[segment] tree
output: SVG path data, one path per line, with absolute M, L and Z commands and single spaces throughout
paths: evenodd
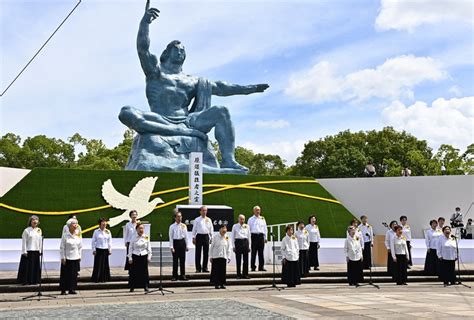
M 445 174 L 450 175 L 455 175 L 464 174 L 464 170 L 465 166 L 463 163 L 463 158 L 460 154 L 460 150 L 450 145 L 443 144 L 439 147 L 438 151 L 434 157 L 435 160 L 439 165 L 440 168 L 442 164 L 446 169 Z M 469 152 L 469 147 L 468 149 L 466 152 Z

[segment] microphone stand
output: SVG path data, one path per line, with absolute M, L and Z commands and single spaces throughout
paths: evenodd
M 174 293 L 173 291 L 169 290 L 163 289 L 162 278 L 162 235 L 163 234 L 159 233 L 159 237 L 160 247 L 159 245 L 160 251 L 159 249 L 160 255 L 160 260 L 159 267 L 160 269 L 159 286 L 157 289 L 151 290 L 147 292 L 145 292 L 145 294 L 149 294 L 154 292 L 158 292 L 158 291 L 163 295 L 165 295 L 165 292 L 170 293 Z
M 456 244 L 457 262 L 457 276 L 458 280 L 455 284 L 455 285 L 459 285 L 467 288 L 471 288 L 471 286 L 469 286 L 461 282 L 460 265 L 460 257 L 458 243 L 458 238 L 454 236 L 454 239 Z
M 373 283 L 372 275 L 373 257 L 373 249 L 372 251 L 373 238 L 371 238 L 371 244 L 369 247 L 369 248 L 371 259 L 369 266 L 369 282 L 365 284 L 361 284 L 358 286 L 356 287 L 367 286 L 372 286 L 378 289 L 380 289 L 381 288 L 377 285 Z
M 37 298 L 38 301 L 40 301 L 42 297 L 53 298 L 57 298 L 57 297 L 53 295 L 43 294 L 42 291 L 42 279 L 43 259 L 43 255 L 44 257 L 43 251 L 44 237 L 42 236 L 41 242 L 40 261 L 40 276 L 39 281 L 38 292 L 35 294 L 21 298 L 24 300 L 33 299 Z
M 275 263 L 276 262 L 275 255 L 275 241 L 273 232 L 270 232 L 270 236 L 272 239 L 273 260 L 272 262 L 273 266 L 273 274 L 272 285 L 270 286 L 266 286 L 258 288 L 258 290 L 264 290 L 271 289 L 269 290 L 275 289 L 279 291 L 280 291 L 286 288 L 281 286 L 277 286 L 276 282 L 276 278 Z

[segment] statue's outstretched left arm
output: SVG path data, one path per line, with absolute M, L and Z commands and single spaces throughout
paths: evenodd
M 223 81 L 216 81 L 212 83 L 212 95 L 222 96 L 241 95 L 246 95 L 254 93 L 264 92 L 269 86 L 268 84 L 244 85 L 231 84 Z

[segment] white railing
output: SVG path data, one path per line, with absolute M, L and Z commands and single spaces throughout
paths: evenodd
M 281 241 L 282 238 L 286 235 L 285 230 L 287 225 L 293 225 L 294 231 L 296 231 L 296 227 L 297 222 L 288 222 L 286 223 L 269 225 L 267 226 L 268 232 L 268 239 L 266 240 L 271 240 L 270 234 L 273 234 L 275 238 L 275 241 Z

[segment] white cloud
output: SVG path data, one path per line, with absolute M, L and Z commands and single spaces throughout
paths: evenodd
M 384 123 L 393 127 L 399 130 L 405 130 L 413 134 L 419 138 L 427 140 L 430 146 L 436 148 L 443 143 L 450 144 L 462 149 L 474 142 L 474 96 L 469 97 L 455 98 L 447 100 L 443 98 L 436 99 L 429 107 L 426 102 L 419 101 L 409 106 L 405 106 L 401 101 L 395 101 L 382 111 L 382 118 Z
M 458 86 L 454 85 L 449 88 L 448 92 L 453 94 L 454 96 L 458 97 L 462 95 L 462 91 L 461 90 Z
M 337 76 L 333 65 L 326 61 L 319 62 L 308 71 L 292 75 L 285 92 L 290 95 L 312 103 L 319 103 L 328 101 L 366 100 L 372 98 L 382 98 L 397 99 L 401 97 L 413 98 L 413 87 L 426 81 L 439 81 L 447 76 L 440 63 L 429 57 L 417 57 L 413 55 L 401 55 L 387 60 L 382 64 L 373 69 L 365 69 L 356 71 L 343 76 Z
M 258 128 L 278 129 L 288 127 L 290 126 L 290 123 L 288 121 L 281 119 L 277 120 L 267 120 L 269 121 L 263 120 L 257 120 L 255 124 Z
M 287 160 L 287 165 L 293 165 L 296 159 L 300 155 L 304 148 L 304 144 L 308 141 L 302 140 L 296 140 L 294 141 L 277 141 L 266 143 L 260 143 L 246 142 L 240 145 L 243 147 L 251 150 L 255 153 L 274 154 L 279 155 L 283 159 Z
M 473 23 L 473 5 L 471 0 L 381 0 L 381 8 L 375 22 L 376 29 L 381 30 L 388 30 L 392 29 L 399 30 L 405 30 L 412 32 L 417 27 L 423 24 L 427 24 L 436 23 L 444 21 L 455 21 L 469 23 Z

